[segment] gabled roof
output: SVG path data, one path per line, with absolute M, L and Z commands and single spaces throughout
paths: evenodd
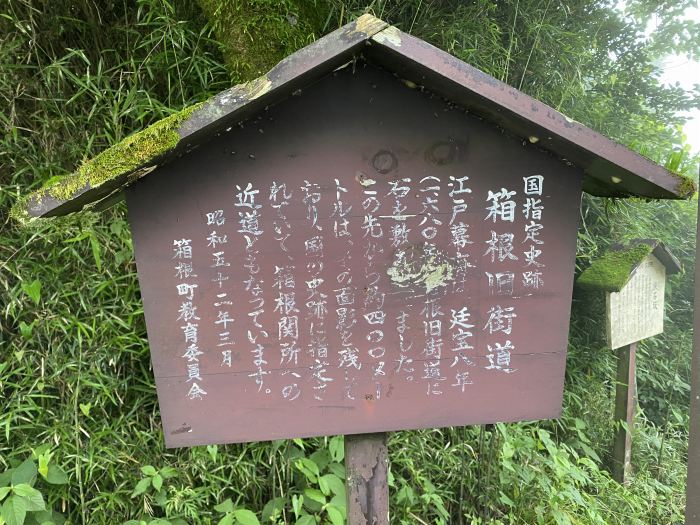
M 612 245 L 609 250 L 601 257 L 593 262 L 578 278 L 577 285 L 585 289 L 618 292 L 625 286 L 641 263 L 650 255 L 654 256 L 664 265 L 667 274 L 676 274 L 682 270 L 681 263 L 666 247 L 661 241 L 653 239 L 635 239 L 624 245 L 617 243 Z
M 104 207 L 113 202 L 123 187 L 195 147 L 220 131 L 291 95 L 354 59 L 362 58 L 395 73 L 407 82 L 420 86 L 464 107 L 471 112 L 569 163 L 573 163 L 584 171 L 584 190 L 596 196 L 634 196 L 670 199 L 687 198 L 694 192 L 695 186 L 690 180 L 670 172 L 642 156 L 571 119 L 550 107 L 480 71 L 453 56 L 370 15 L 366 14 L 284 59 L 265 75 L 246 83 L 235 86 L 202 103 L 183 110 L 131 136 L 83 164 L 76 172 L 54 185 L 31 194 L 16 206 L 12 213 L 21 220 L 61 215 L 76 211 L 89 204 Z

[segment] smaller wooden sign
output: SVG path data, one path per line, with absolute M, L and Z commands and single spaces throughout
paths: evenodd
M 606 298 L 607 341 L 611 349 L 616 349 L 661 333 L 663 332 L 664 302 L 666 271 L 665 267 L 655 256 L 650 254 L 636 269 L 634 274 L 619 292 L 608 292 Z
M 615 245 L 581 274 L 578 279 L 578 287 L 596 292 L 605 292 L 606 298 L 607 342 L 611 349 L 617 350 L 617 369 L 615 410 L 616 432 L 613 453 L 612 475 L 620 483 L 627 483 L 631 471 L 632 437 L 637 400 L 636 381 L 636 356 L 637 342 L 663 332 L 665 280 L 667 275 L 681 272 L 680 262 L 660 241 L 651 239 L 635 239 L 626 246 Z

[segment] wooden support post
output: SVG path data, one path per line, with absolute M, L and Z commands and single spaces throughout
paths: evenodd
M 374 433 L 371 434 L 345 435 L 345 453 L 347 500 L 347 525 L 389 525 L 388 464 L 387 433 Z
M 696 230 L 696 238 L 694 316 L 693 348 L 691 366 L 691 381 L 689 427 L 688 462 L 685 525 L 700 525 L 700 309 L 700 227 Z M 698 218 L 698 225 L 700 226 L 700 212 Z M 700 207 L 700 200 L 697 205 Z
M 617 349 L 618 362 L 617 366 L 615 416 L 615 422 L 619 424 L 616 433 L 613 454 L 613 478 L 620 483 L 626 483 L 630 471 L 632 447 L 632 437 L 636 404 L 636 354 L 637 342 Z M 618 423 L 626 423 L 626 428 Z

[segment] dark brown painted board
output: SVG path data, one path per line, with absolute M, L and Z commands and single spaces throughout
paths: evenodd
M 370 66 L 341 70 L 243 125 L 232 127 L 193 153 L 137 182 L 127 193 L 138 270 L 167 446 L 184 446 L 333 434 L 345 434 L 556 417 L 561 407 L 581 179 L 580 172 L 419 90 L 410 89 L 392 75 Z M 185 332 L 188 321 L 197 325 L 197 348 L 186 356 Z M 526 199 L 540 200 L 541 216 L 524 217 Z M 541 270 L 539 288 L 523 285 L 523 273 Z M 281 288 L 287 294 L 287 313 L 276 307 Z M 281 346 L 297 343 L 296 365 Z M 294 266 L 290 279 L 275 279 L 285 266 Z M 209 247 L 212 230 L 228 242 Z M 526 226 L 534 224 L 537 242 L 526 240 Z M 457 205 L 466 203 L 466 211 L 451 215 Z M 186 278 L 183 264 L 191 264 L 193 274 Z M 394 208 L 397 197 L 401 208 L 398 220 Z M 496 215 L 489 217 L 494 200 Z M 402 224 L 410 230 L 404 239 Z

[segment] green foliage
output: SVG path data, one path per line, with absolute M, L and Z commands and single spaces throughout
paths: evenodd
M 16 464 L 0 473 L 0 525 L 63 525 L 65 519 L 60 513 L 53 511 L 47 505 L 42 492 L 35 487 L 39 474 L 46 483 L 54 485 L 63 485 L 68 483 L 67 475 L 59 466 L 51 462 L 52 453 L 49 446 L 42 446 L 33 452 L 33 457 Z M 36 464 L 35 459 L 39 460 L 39 469 Z
M 20 194 L 42 187 L 144 127 L 228 87 L 231 80 L 207 19 L 193 3 L 144 0 L 128 3 L 53 2 L 45 5 L 11 0 L 0 22 L 0 183 L 0 470 L 16 468 L 32 453 L 39 482 L 23 484 L 39 491 L 47 508 L 58 508 L 73 524 L 208 524 L 221 522 L 258 523 L 339 524 L 343 518 L 343 443 L 341 437 L 168 450 L 164 448 L 125 206 L 120 205 L 99 216 L 87 213 L 23 229 L 8 220 L 9 210 Z M 390 440 L 392 523 L 519 524 L 669 524 L 682 522 L 684 492 L 695 213 L 696 202 L 614 202 L 584 197 L 577 261 L 579 272 L 615 243 L 636 237 L 661 239 L 683 262 L 686 272 L 669 278 L 665 334 L 645 342 L 638 350 L 640 414 L 634 449 L 635 474 L 629 487 L 620 487 L 608 475 L 615 355 L 603 346 L 601 322 L 578 294 L 574 299 L 563 413 L 558 421 L 392 433 Z M 270 62 L 326 31 L 367 10 L 447 50 L 679 172 L 695 173 L 694 161 L 682 144 L 677 110 L 698 105 L 694 97 L 658 84 L 655 59 L 672 48 L 698 52 L 697 26 L 676 23 L 672 15 L 689 2 L 628 2 L 631 13 L 622 17 L 603 2 L 476 1 L 462 2 L 381 1 L 370 3 L 332 1 L 310 19 L 287 2 L 273 17 L 296 31 L 258 66 L 230 54 L 229 70 L 253 77 Z M 22 486 L 18 493 L 4 490 L 3 500 L 29 498 L 37 496 Z M 251 16 L 247 39 L 259 41 L 261 22 Z M 643 30 L 653 15 L 659 28 L 647 38 Z M 25 508 L 26 516 L 59 520 Z M 7 512 L 21 515 L 23 503 L 12 504 Z M 300 22 L 294 27 L 286 18 L 285 8 Z
M 238 83 L 249 80 L 264 74 L 283 58 L 318 38 L 328 8 L 326 0 L 198 0 L 198 3 L 206 14 L 215 33 L 233 82 Z

